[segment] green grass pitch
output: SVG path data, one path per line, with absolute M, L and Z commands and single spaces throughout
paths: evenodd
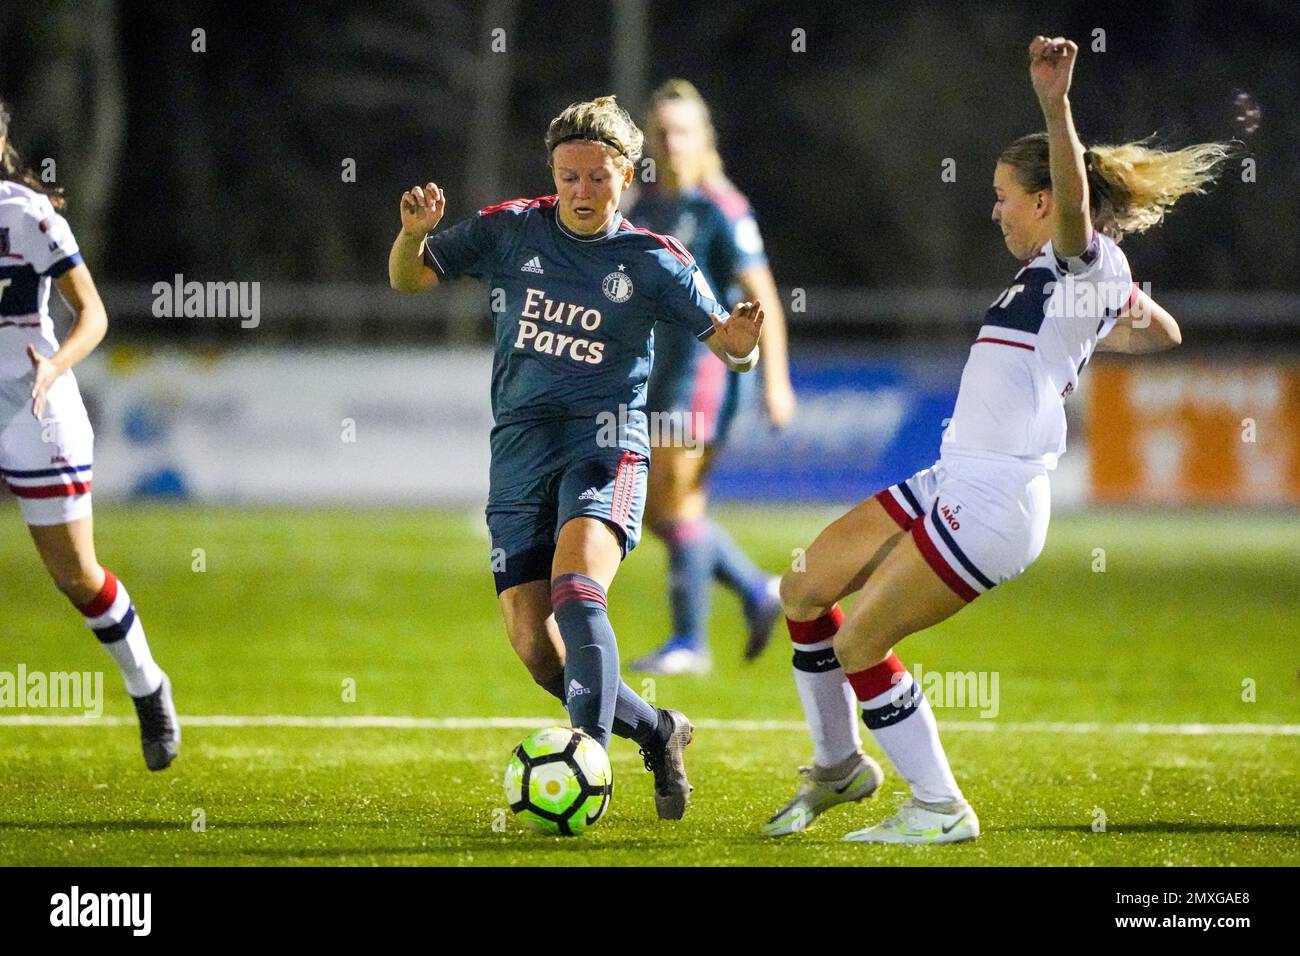
M 44 574 L 11 502 L 1 509 L 0 671 L 104 670 L 107 720 L 24 726 L 13 719 L 68 712 L 0 710 L 0 864 L 839 865 L 1300 865 L 1300 643 L 1300 520 L 1290 514 L 1123 513 L 1059 517 L 1037 565 L 941 626 L 902 645 L 899 656 L 927 672 L 997 672 L 998 714 L 985 720 L 977 706 L 935 708 L 953 769 L 980 816 L 985 834 L 973 845 L 933 848 L 874 848 L 837 842 L 843 832 L 878 820 L 904 798 L 892 768 L 875 799 L 830 812 L 805 834 L 765 841 L 756 827 L 791 795 L 797 766 L 811 757 L 806 735 L 785 724 L 801 718 L 783 633 L 757 665 L 741 665 L 736 600 L 717 593 L 712 623 L 716 672 L 709 678 L 628 679 L 702 723 L 687 756 L 695 791 L 686 819 L 664 824 L 655 818 L 648 776 L 627 741 L 611 747 L 616 789 L 607 819 L 579 839 L 548 838 L 526 831 L 504 811 L 501 776 L 521 727 L 187 726 L 180 760 L 162 775 L 144 770 L 130 706 L 114 669 Z M 507 646 L 494 599 L 480 514 L 424 510 L 258 510 L 106 506 L 96 514 L 101 558 L 131 590 L 158 658 L 173 678 L 182 719 L 197 715 L 564 719 L 561 708 L 531 682 Z M 663 549 L 648 539 L 626 564 L 611 592 L 612 616 L 626 661 L 654 646 L 666 632 Z M 834 510 L 723 510 L 722 519 L 766 566 L 777 570 L 835 514 Z M 1141 732 L 1134 724 L 1293 725 L 1291 734 Z

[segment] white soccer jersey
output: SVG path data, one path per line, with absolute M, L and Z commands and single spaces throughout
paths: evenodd
M 1127 258 L 1114 241 L 1097 231 L 1082 255 L 1067 260 L 1055 254 L 1050 241 L 1016 275 L 1012 284 L 990 306 L 964 369 L 953 417 L 943 439 L 941 454 L 1007 455 L 1053 469 L 1066 444 L 1065 397 L 1077 389 L 1080 371 L 1090 358 L 1099 339 L 1107 335 L 1132 295 L 1133 285 Z
M 30 375 L 33 369 L 25 350 L 29 344 L 45 355 L 51 355 L 58 348 L 47 306 L 51 282 L 82 261 L 76 241 L 66 220 L 56 212 L 46 196 L 15 182 L 0 180 L 0 381 L 19 379 Z

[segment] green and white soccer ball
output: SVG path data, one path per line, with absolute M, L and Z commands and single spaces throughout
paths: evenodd
M 535 731 L 517 746 L 507 766 L 504 783 L 507 802 L 520 819 L 533 828 L 548 834 L 570 836 L 579 834 L 602 818 L 612 796 L 613 774 L 606 752 L 594 739 L 582 731 L 564 727 L 553 727 Z

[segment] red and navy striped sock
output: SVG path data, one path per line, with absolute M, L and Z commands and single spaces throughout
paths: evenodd
M 105 649 L 118 665 L 128 692 L 132 697 L 142 697 L 154 692 L 162 682 L 162 672 L 153 659 L 141 623 L 128 593 L 111 571 L 104 569 L 105 580 L 98 594 L 90 601 L 78 608 L 85 618 L 87 624 Z
M 916 798 L 926 803 L 961 802 L 963 797 L 952 773 L 939 737 L 933 710 L 920 688 L 895 654 L 891 652 L 883 661 L 872 667 L 846 675 L 861 705 L 862 718 L 874 738 L 903 778 L 909 783 Z
M 797 621 L 787 618 L 787 625 L 794 648 L 793 663 L 794 679 L 814 745 L 814 764 L 819 767 L 833 767 L 861 749 L 861 740 L 857 723 L 856 700 L 833 650 L 833 639 L 845 616 L 837 603 L 825 614 L 811 621 Z

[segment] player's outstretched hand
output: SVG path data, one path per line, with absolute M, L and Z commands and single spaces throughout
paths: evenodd
M 758 344 L 760 330 L 765 316 L 758 302 L 743 302 L 736 305 L 726 322 L 721 321 L 717 312 L 711 316 L 714 329 L 719 341 L 731 356 L 742 357 L 749 355 Z
M 33 367 L 34 378 L 30 396 L 32 400 L 32 414 L 39 421 L 43 420 L 49 390 L 61 373 L 52 361 L 38 353 L 32 346 L 28 344 L 27 353 Z
M 400 205 L 402 230 L 407 233 L 418 234 L 421 238 L 435 228 L 443 216 L 445 209 L 445 197 L 443 191 L 436 184 L 429 182 L 422 187 L 417 185 L 402 195 Z
M 1051 38 L 1036 36 L 1029 44 L 1031 83 L 1040 102 L 1049 102 L 1061 100 L 1067 95 L 1072 81 L 1072 73 L 1079 49 L 1075 43 L 1062 37 Z

